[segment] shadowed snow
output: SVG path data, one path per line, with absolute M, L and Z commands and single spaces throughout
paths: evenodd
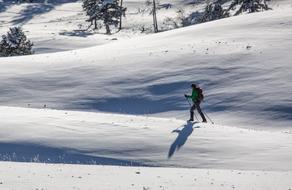
M 8 107 L 0 107 L 0 159 L 14 161 L 29 161 L 55 163 L 107 164 L 113 165 L 160 166 L 206 168 L 244 169 L 287 170 L 291 170 L 292 148 L 291 133 L 259 131 L 199 123 L 190 123 L 180 120 L 113 114 L 65 111 Z

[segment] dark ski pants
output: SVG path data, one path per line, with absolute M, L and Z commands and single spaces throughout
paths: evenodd
M 207 121 L 200 107 L 200 102 L 193 102 L 193 105 L 190 110 L 190 120 L 194 120 L 194 111 L 196 108 L 201 117 L 203 121 L 203 122 L 207 122 Z

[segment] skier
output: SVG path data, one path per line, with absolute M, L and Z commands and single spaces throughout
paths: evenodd
M 201 109 L 200 104 L 204 97 L 202 91 L 201 87 L 200 89 L 196 84 L 191 84 L 192 90 L 192 94 L 190 95 L 185 94 L 185 97 L 193 100 L 193 104 L 190 109 L 190 117 L 189 121 L 193 121 L 194 119 L 194 110 L 197 109 L 203 121 L 201 122 L 207 122 L 207 121 Z

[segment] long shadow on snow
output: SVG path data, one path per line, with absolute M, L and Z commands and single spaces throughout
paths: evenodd
M 188 104 L 183 95 L 183 90 L 188 89 L 189 85 L 189 81 L 184 81 L 180 82 L 168 83 L 165 84 L 151 85 L 146 88 L 128 90 L 138 95 L 126 96 L 117 98 L 113 97 L 95 98 L 91 97 L 83 98 L 72 104 L 74 105 L 71 109 L 76 109 L 76 107 L 79 109 L 92 110 L 96 110 L 100 111 L 120 113 L 131 114 L 152 114 L 170 111 L 187 110 Z M 152 95 L 152 98 L 147 97 L 147 95 Z
M 184 106 L 179 104 L 175 98 L 166 98 L 157 100 L 153 100 L 145 98 L 135 97 L 122 97 L 118 98 L 107 98 L 102 100 L 96 99 L 92 99 L 90 98 L 81 100 L 84 102 L 78 104 L 73 107 L 73 109 L 77 107 L 78 109 L 93 110 L 97 110 L 99 111 L 110 112 L 128 114 L 139 114 L 137 115 L 146 114 L 152 114 L 159 113 L 167 111 L 186 110 L 186 103 Z
M 91 110 L 95 110 L 99 111 L 139 115 L 144 114 L 153 114 L 171 111 L 184 111 L 189 112 L 189 105 L 183 94 L 186 93 L 191 94 L 190 81 L 181 81 L 179 82 L 175 82 L 163 84 L 150 85 L 145 88 L 141 87 L 140 89 L 129 89 L 132 93 L 137 95 L 118 97 L 101 97 L 103 98 L 85 97 L 79 100 L 72 102 L 71 106 L 66 108 L 72 109 Z M 243 99 L 249 100 L 254 99 L 254 95 L 249 92 L 237 92 L 239 93 L 221 94 L 205 94 L 205 100 L 201 106 L 204 111 L 211 112 L 221 112 L 227 110 L 242 110 L 242 107 L 237 107 L 235 103 Z M 211 88 L 217 84 L 216 82 L 208 80 L 196 80 L 196 82 L 211 89 Z M 207 93 L 208 89 L 204 92 Z M 219 99 L 218 96 L 223 98 Z M 150 94 L 150 97 L 146 96 Z
M 193 125 L 197 122 L 194 122 L 194 123 L 189 121 L 184 125 L 183 129 L 179 130 L 177 129 L 171 132 L 175 132 L 179 134 L 178 135 L 174 142 L 171 145 L 168 154 L 168 158 L 170 158 L 174 155 L 175 151 L 178 151 L 186 142 L 188 138 L 192 133 L 193 132 L 193 128 L 199 128 L 199 126 L 194 127 Z
M 149 166 L 135 161 L 133 161 L 116 159 L 112 158 L 93 156 L 88 156 L 74 150 L 48 147 L 39 145 L 29 144 L 0 143 L 0 161 L 5 161 L 28 162 L 51 163 L 79 164 L 84 164 L 107 165 L 130 166 Z
M 266 112 L 270 113 L 269 116 L 273 119 L 280 119 L 278 118 L 283 119 L 292 120 L 292 104 L 287 103 L 287 105 L 277 105 L 273 107 L 271 107 L 265 108 L 265 114 Z

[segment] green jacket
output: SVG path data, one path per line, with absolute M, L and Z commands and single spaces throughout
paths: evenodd
M 192 90 L 192 95 L 188 95 L 185 97 L 192 99 L 193 103 L 194 102 L 198 101 L 198 98 L 199 94 L 197 90 L 195 89 Z

